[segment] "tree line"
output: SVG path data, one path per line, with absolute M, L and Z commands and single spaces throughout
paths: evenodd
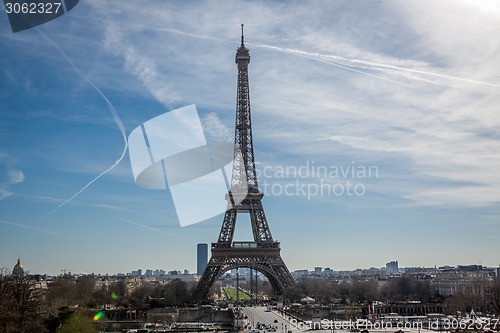
M 454 314 L 458 312 L 469 312 L 473 309 L 485 313 L 500 314 L 500 276 L 492 280 L 482 278 L 474 279 L 461 285 L 452 296 L 445 297 L 437 292 L 430 280 L 418 279 L 410 275 L 403 275 L 386 281 L 355 279 L 348 282 L 341 282 L 329 279 L 315 278 L 302 278 L 292 287 L 286 291 L 285 298 L 292 302 L 298 302 L 306 296 L 312 297 L 318 302 L 322 304 L 354 305 L 369 304 L 376 301 L 387 303 L 402 303 L 412 301 L 423 303 L 444 303 L 449 314 Z
M 92 322 L 92 315 L 103 309 L 139 310 L 144 311 L 157 307 L 181 307 L 193 304 L 192 295 L 195 285 L 177 279 L 164 283 L 160 283 L 144 279 L 126 278 L 104 282 L 94 275 L 78 276 L 66 275 L 58 276 L 48 283 L 46 287 L 42 287 L 41 283 L 28 274 L 9 274 L 3 269 L 0 273 L 0 333 L 19 333 L 38 332 L 43 333 L 94 332 L 97 327 Z M 318 278 L 302 278 L 295 285 L 287 289 L 283 296 L 285 301 L 291 303 L 298 302 L 306 296 L 312 297 L 320 304 L 355 305 L 368 304 L 375 301 L 391 303 L 414 301 L 425 303 L 445 303 L 447 311 L 455 315 L 457 311 L 468 312 L 472 309 L 486 313 L 500 314 L 500 276 L 493 280 L 479 279 L 471 281 L 460 288 L 451 297 L 444 297 L 436 292 L 429 280 L 419 280 L 412 276 L 403 275 L 384 282 L 373 280 L 353 279 L 347 282 Z M 260 290 L 272 291 L 263 285 Z
M 124 279 L 98 284 L 98 278 L 90 275 L 76 277 L 71 275 L 58 276 L 48 283 L 46 287 L 42 286 L 42 282 L 27 274 L 8 274 L 4 268 L 0 273 L 0 333 L 55 333 L 94 332 L 98 327 L 93 321 L 93 316 L 101 310 L 112 309 L 123 309 L 145 310 L 157 307 L 181 307 L 191 302 L 191 297 L 193 286 L 177 279 L 165 284 L 152 283 L 146 280 Z

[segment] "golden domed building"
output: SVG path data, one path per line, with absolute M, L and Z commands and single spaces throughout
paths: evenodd
M 24 270 L 22 265 L 20 261 L 20 259 L 19 257 L 17 263 L 14 267 L 12 273 L 14 275 L 22 275 L 24 274 Z

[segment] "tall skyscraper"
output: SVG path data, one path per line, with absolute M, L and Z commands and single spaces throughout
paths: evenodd
M 386 274 L 390 275 L 393 274 L 398 274 L 399 272 L 398 261 L 392 261 L 386 264 Z
M 196 274 L 200 276 L 203 275 L 204 272 L 206 268 L 208 260 L 208 244 L 204 243 L 200 243 L 198 244 L 197 245 L 197 272 Z

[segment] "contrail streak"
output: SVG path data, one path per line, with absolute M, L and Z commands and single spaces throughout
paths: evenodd
M 397 81 L 392 80 L 387 78 L 372 74 L 359 70 L 346 66 L 344 66 L 334 62 L 331 62 L 315 58 L 311 56 L 297 54 L 297 56 L 298 56 L 309 59 L 327 64 L 345 69 L 351 71 L 358 73 L 376 78 L 387 81 L 393 83 L 411 88 L 411 86 Z
M 432 76 L 449 80 L 465 82 L 477 85 L 489 86 L 500 89 L 500 85 L 492 83 L 455 76 L 448 75 L 426 70 L 416 69 L 384 63 L 371 62 L 363 60 L 347 58 L 340 56 L 318 53 L 308 52 L 303 50 L 288 48 L 284 48 L 271 45 L 246 42 L 247 45 L 273 50 L 286 53 L 292 54 L 348 70 L 394 83 L 400 85 L 412 87 L 403 83 L 355 69 L 351 67 L 337 63 L 342 62 L 361 68 L 386 72 L 391 71 L 390 73 L 399 72 L 403 72 L 422 75 Z M 141 25 L 140 28 L 151 29 L 157 31 L 163 31 L 199 39 L 214 40 L 224 42 L 229 42 L 226 40 L 211 36 L 190 33 L 174 29 L 164 28 L 151 28 Z M 427 82 L 431 84 L 440 85 L 439 82 L 433 81 L 420 77 L 413 76 L 408 79 L 410 79 Z M 321 60 L 321 58 L 334 60 L 333 61 Z
M 399 66 L 386 63 L 379 63 L 356 59 L 347 58 L 335 55 L 309 52 L 303 50 L 288 48 L 284 48 L 271 45 L 246 42 L 246 44 L 261 48 L 292 54 L 304 57 L 351 71 L 374 77 L 404 86 L 408 86 L 403 83 L 361 71 L 356 70 L 351 67 L 342 65 L 336 62 L 342 62 L 361 68 L 372 70 L 383 71 L 387 73 L 396 74 L 393 72 L 403 72 L 415 74 L 431 76 L 454 81 L 465 82 L 477 85 L 490 86 L 488 87 L 500 88 L 499 84 L 492 83 L 455 76 L 443 74 L 436 72 Z M 140 24 L 116 23 L 119 25 L 135 28 L 166 32 L 185 36 L 193 38 L 218 41 L 228 43 L 233 43 L 233 41 L 212 36 L 191 33 L 175 29 L 167 28 L 155 28 Z M 416 76 L 412 76 L 407 79 L 421 81 L 436 85 L 443 85 L 442 83 Z M 330 59 L 330 61 L 317 59 L 319 58 Z
M 49 230 L 39 228 L 27 225 L 12 222 L 1 220 L 0 219 L 0 224 L 10 225 L 13 226 L 30 230 L 32 230 L 52 235 L 66 238 L 75 239 L 86 242 L 91 243 L 91 241 L 84 239 L 63 234 Z
M 145 225 L 135 222 L 122 218 L 123 217 L 114 216 L 114 218 L 118 219 L 125 222 L 144 228 L 167 235 L 173 237 L 184 240 L 188 240 L 189 239 L 172 234 L 166 233 L 163 231 L 159 229 L 155 228 Z
M 314 60 L 321 61 L 316 58 L 330 59 L 346 63 L 348 63 L 362 67 L 361 65 L 368 66 L 363 68 L 382 71 L 385 70 L 390 70 L 432 76 L 456 81 L 460 81 L 478 85 L 490 86 L 491 87 L 500 88 L 500 85 L 492 83 L 443 74 L 435 72 L 417 69 L 415 69 L 388 64 L 366 61 L 362 60 L 345 58 L 340 56 L 309 52 L 301 50 L 289 48 L 283 48 L 270 45 L 262 44 L 246 43 L 257 47 L 264 48 L 297 55 L 307 57 Z M 334 64 L 333 62 L 327 61 L 322 61 L 327 63 Z M 348 67 L 344 67 L 342 68 L 351 69 Z M 413 78 L 417 80 L 421 78 Z
M 109 110 L 112 117 L 119 129 L 122 135 L 124 142 L 124 147 L 121 156 L 108 168 L 102 172 L 97 176 L 89 182 L 81 189 L 50 212 L 40 219 L 37 223 L 44 220 L 65 205 L 70 202 L 100 178 L 115 168 L 123 159 L 125 155 L 128 148 L 128 143 L 127 141 L 125 128 L 116 110 L 110 101 L 94 83 L 84 75 L 81 71 L 75 64 L 57 44 L 53 41 L 41 30 L 37 28 L 38 31 L 59 51 L 68 62 L 81 77 L 85 81 L 93 87 L 106 102 Z
M 336 63 L 322 60 L 314 58 L 314 54 L 310 54 L 307 52 L 296 50 L 295 55 L 299 56 L 320 62 L 362 74 L 380 79 L 408 87 L 412 87 L 403 83 L 379 76 L 362 71 L 346 66 Z M 161 31 L 173 33 L 182 35 L 194 38 L 213 40 L 224 42 L 228 42 L 229 41 L 218 38 L 210 36 L 189 33 L 174 29 L 162 28 L 155 28 L 154 31 Z M 278 47 L 261 44 L 247 43 L 248 45 L 252 45 L 257 47 L 273 49 L 282 52 L 294 51 L 291 49 L 285 49 Z M 143 26 L 141 27 L 148 28 Z

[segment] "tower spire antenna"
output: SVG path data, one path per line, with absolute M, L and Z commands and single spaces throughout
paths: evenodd
M 244 46 L 244 24 L 241 24 L 241 29 L 242 33 L 241 38 L 241 45 Z

